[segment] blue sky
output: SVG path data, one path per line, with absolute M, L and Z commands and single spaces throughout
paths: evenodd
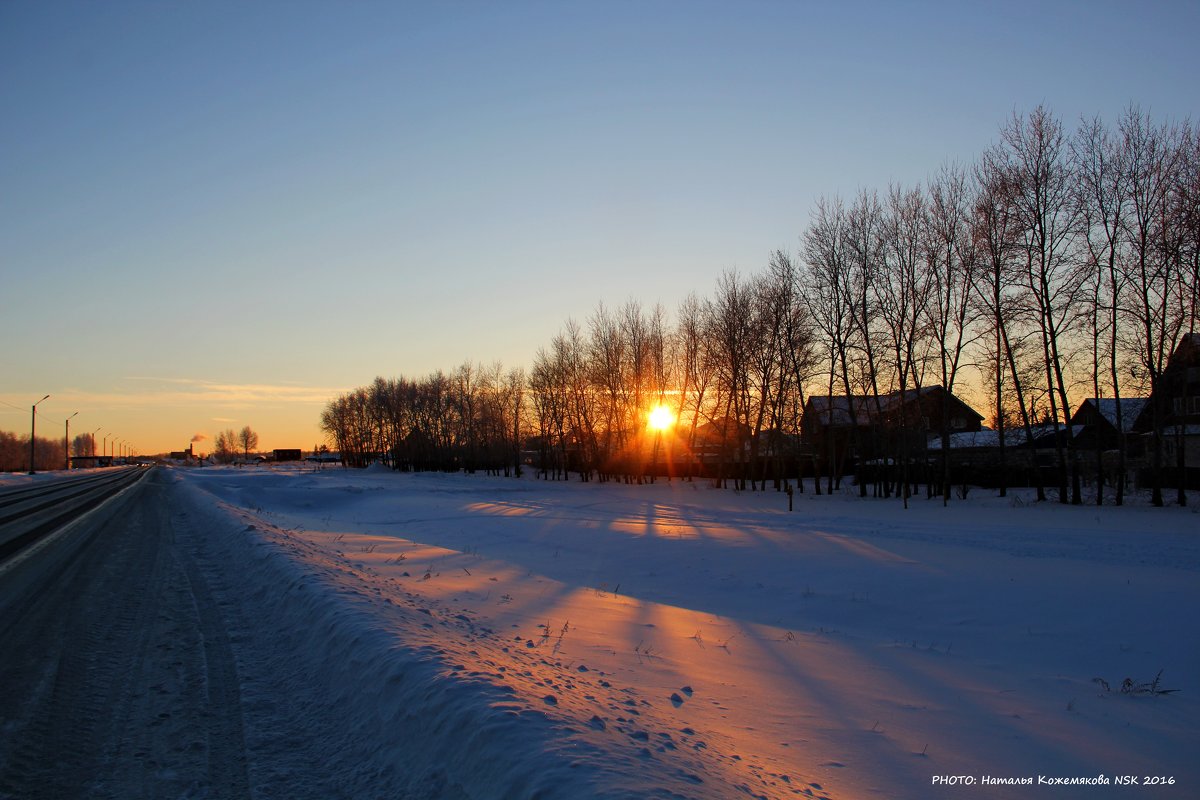
M 268 447 L 312 446 L 323 401 L 378 375 L 421 375 L 469 360 L 525 366 L 569 316 L 583 321 L 599 302 L 676 305 L 689 291 L 705 295 L 723 270 L 757 271 L 775 248 L 795 249 L 817 197 L 922 180 L 946 161 L 968 162 L 992 142 L 1005 119 L 1044 103 L 1067 122 L 1098 113 L 1111 121 L 1132 101 L 1162 120 L 1197 116 L 1199 2 L 771 3 L 26 2 L 0 3 L 0 376 L 0 430 L 27 431 L 29 403 L 50 392 L 39 413 L 53 420 L 79 409 L 79 431 L 105 426 L 147 453 L 184 447 L 191 435 L 250 424 Z

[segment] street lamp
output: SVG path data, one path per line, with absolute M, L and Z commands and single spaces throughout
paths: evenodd
M 89 434 L 89 441 L 90 445 L 89 450 L 89 455 L 93 458 L 95 457 L 94 448 L 94 435 L 102 429 L 102 425 L 94 431 Z
M 48 394 L 31 406 L 31 428 L 30 451 L 30 467 L 29 474 L 32 475 L 36 474 L 35 463 L 36 427 L 36 406 L 51 396 Z
M 69 471 L 71 469 L 70 450 L 69 424 L 71 419 L 80 412 L 76 411 L 69 417 L 65 421 L 64 451 L 65 453 L 65 469 Z

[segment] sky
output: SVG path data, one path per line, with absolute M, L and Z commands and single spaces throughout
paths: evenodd
M 760 271 L 773 249 L 795 250 L 818 198 L 923 181 L 946 162 L 971 163 L 1009 118 L 1043 103 L 1067 123 L 1097 115 L 1111 121 L 1133 102 L 1162 122 L 1198 116 L 1200 2 L 1035 2 L 602 2 L 77 2 L 0 0 L 0 430 L 27 433 L 34 401 L 41 424 L 108 433 L 142 454 L 183 449 L 195 437 L 250 425 L 264 448 L 311 447 L 320 440 L 319 415 L 328 399 L 380 376 L 419 377 L 469 361 L 527 367 L 565 322 L 632 299 L 671 310 L 690 292 L 706 297 L 723 271 Z

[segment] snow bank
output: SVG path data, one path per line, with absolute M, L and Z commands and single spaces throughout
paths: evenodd
M 1073 508 L 977 494 L 951 505 L 865 501 L 843 495 L 797 496 L 795 514 L 777 494 L 717 491 L 681 482 L 640 487 L 340 470 L 320 472 L 202 470 L 185 476 L 198 513 L 206 513 L 250 608 L 260 608 L 281 663 L 297 663 L 326 689 L 353 757 L 342 782 L 372 796 L 393 785 L 416 797 L 956 797 L 962 786 L 933 784 L 938 775 L 974 775 L 971 797 L 1014 797 L 1012 786 L 979 779 L 1139 774 L 1175 777 L 1162 796 L 1193 797 L 1200 775 L 1191 757 L 1200 727 L 1200 647 L 1192 623 L 1200 612 L 1200 551 L 1194 513 L 1187 509 Z M 1123 678 L 1149 683 L 1159 671 L 1171 695 L 1120 693 Z M 1065 796 L 1062 788 L 1035 786 L 1018 796 Z
M 202 496 L 195 486 L 185 483 L 195 513 L 203 518 L 215 550 L 236 572 L 219 580 L 243 596 L 236 601 L 255 615 L 251 634 L 270 638 L 279 667 L 307 675 L 327 699 L 325 713 L 337 716 L 332 735 L 351 737 L 351 742 L 329 741 L 330 751 L 353 747 L 352 765 L 329 777 L 345 797 L 395 796 L 437 798 L 728 797 L 729 786 L 705 787 L 693 771 L 704 767 L 688 758 L 674 758 L 648 736 L 632 736 L 630 747 L 614 748 L 600 723 L 560 713 L 558 699 L 580 688 L 583 667 L 545 658 L 529 659 L 520 675 L 505 675 L 514 665 L 488 661 L 479 650 L 502 635 L 463 614 L 451 616 L 387 581 L 247 512 Z M 539 685 L 532 702 L 513 685 Z M 680 783 L 689 787 L 685 795 L 671 788 Z

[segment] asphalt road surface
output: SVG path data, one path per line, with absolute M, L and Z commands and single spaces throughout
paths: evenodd
M 22 602 L 4 609 L 0 636 L 0 798 L 111 798 L 250 797 L 239 680 L 226 624 L 201 565 L 204 556 L 199 536 L 173 498 L 166 474 L 157 469 L 140 482 L 120 508 L 79 537 L 72 557 Z

